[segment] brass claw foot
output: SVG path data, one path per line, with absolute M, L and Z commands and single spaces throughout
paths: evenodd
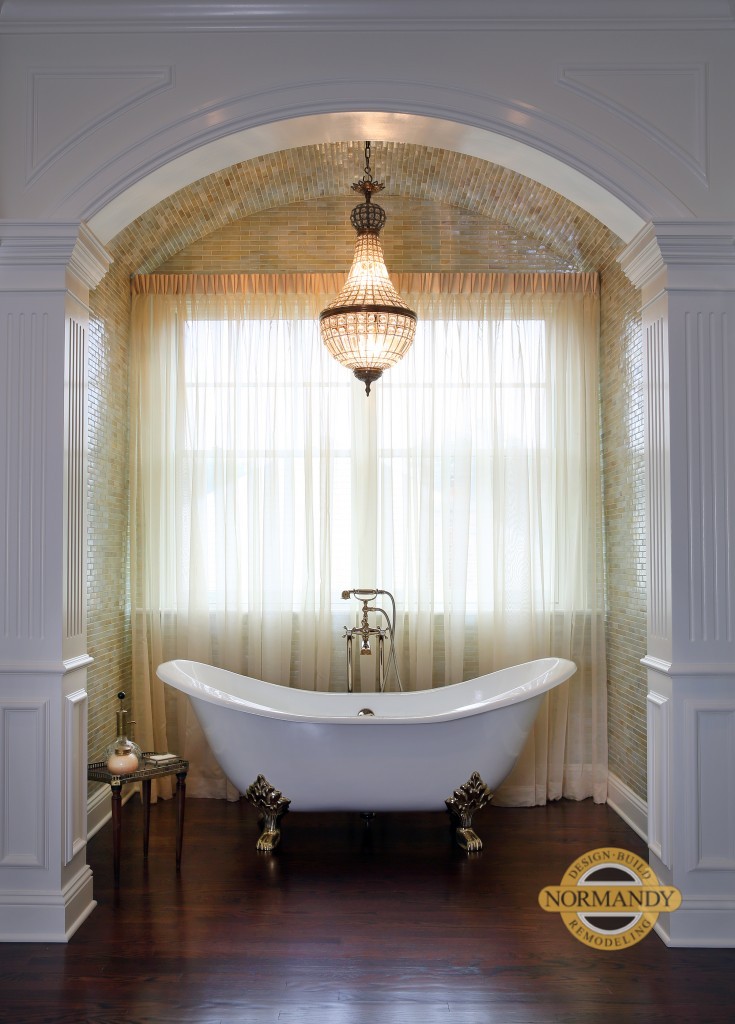
M 455 833 L 458 844 L 469 853 L 479 852 L 482 848 L 482 842 L 472 828 L 472 816 L 490 801 L 493 795 L 477 772 L 473 772 L 469 780 L 456 790 L 451 798 L 445 800 L 448 811 L 459 823 Z
M 282 796 L 281 792 L 276 789 L 267 781 L 263 775 L 259 775 L 246 791 L 245 796 L 262 814 L 261 823 L 261 834 L 256 844 L 256 850 L 263 852 L 273 852 L 280 840 L 280 830 L 278 826 L 280 819 L 289 809 L 290 801 Z
M 483 845 L 481 840 L 472 828 L 468 828 L 458 827 L 455 833 L 458 845 L 470 853 L 482 850 Z
M 280 829 L 273 830 L 269 829 L 263 831 L 257 841 L 256 846 L 256 850 L 263 852 L 272 852 L 276 847 L 280 840 Z

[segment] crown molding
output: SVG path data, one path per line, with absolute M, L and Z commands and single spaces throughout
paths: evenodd
M 0 268 L 66 268 L 90 289 L 97 287 L 110 266 L 111 258 L 100 241 L 84 223 L 74 222 L 36 222 L 0 220 Z
M 168 31 L 185 32 L 249 30 L 326 31 L 379 29 L 388 25 L 391 32 L 502 30 L 582 31 L 591 29 L 722 30 L 735 28 L 735 12 L 729 0 L 552 0 L 454 0 L 448 5 L 445 0 L 311 0 L 236 0 L 208 2 L 204 0 L 0 0 L 0 33 L 61 33 Z
M 109 269 L 112 259 L 103 245 L 83 222 L 79 227 L 78 236 L 69 261 L 69 269 L 92 290 L 97 287 Z
M 666 271 L 668 288 L 693 288 L 707 290 L 731 289 L 735 284 L 735 221 L 703 222 L 658 221 L 645 226 L 618 257 L 622 269 L 636 288 L 646 288 Z

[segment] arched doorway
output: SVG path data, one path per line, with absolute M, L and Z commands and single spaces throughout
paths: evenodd
M 696 225 L 683 205 L 652 175 L 568 123 L 508 101 L 492 101 L 466 90 L 352 82 L 349 87 L 319 84 L 233 100 L 160 125 L 159 133 L 132 140 L 120 158 L 86 175 L 80 148 L 79 184 L 52 194 L 40 209 L 51 220 L 3 226 L 6 267 L 28 268 L 31 248 L 35 266 L 52 267 L 42 284 L 6 274 L 15 317 L 38 313 L 53 320 L 53 341 L 66 347 L 68 323 L 84 325 L 85 291 L 104 275 L 105 257 L 93 234 L 106 241 L 149 203 L 167 177 L 184 183 L 196 154 L 222 168 L 233 161 L 218 146 L 238 141 L 241 130 L 256 153 L 274 149 L 269 125 L 286 129 L 282 142 L 295 141 L 301 128 L 315 129 L 320 139 L 329 138 L 320 117 L 348 118 L 328 128 L 342 138 L 397 138 L 401 130 L 418 132 L 412 141 L 427 141 L 421 133 L 447 124 L 447 147 L 524 168 L 563 192 L 567 174 L 605 223 L 621 225 L 621 237 L 633 242 L 624 261 L 631 276 L 644 290 L 651 344 L 660 372 L 649 379 L 649 508 L 649 537 L 658 565 L 649 626 L 649 670 L 662 680 L 651 704 L 658 740 L 654 747 L 656 822 L 652 847 L 664 872 L 682 887 L 690 881 L 698 901 L 691 918 L 694 938 L 706 942 L 707 915 L 717 901 L 719 937 L 730 937 L 735 908 L 729 881 L 735 870 L 731 833 L 718 824 L 717 806 L 733 806 L 713 753 L 727 744 L 732 717 L 730 612 L 723 575 L 714 569 L 730 542 L 730 528 L 722 511 L 730 495 L 714 482 L 730 478 L 730 429 L 722 385 L 731 372 L 726 355 L 732 289 L 729 252 L 733 231 L 731 224 Z M 66 607 L 52 600 L 47 621 L 64 619 L 63 673 L 48 671 L 37 702 L 53 719 L 52 733 L 61 737 L 51 751 L 55 765 L 76 765 L 65 799 L 74 809 L 64 825 L 51 810 L 51 788 L 38 763 L 16 766 L 27 800 L 38 803 L 43 822 L 64 849 L 61 871 L 49 864 L 36 836 L 25 831 L 18 837 L 33 846 L 31 861 L 54 879 L 43 890 L 67 891 L 83 848 L 79 757 L 67 752 L 82 749 L 84 731 L 75 716 L 84 688 L 72 679 L 86 668 L 83 620 L 69 623 Z M 68 529 L 74 528 L 74 544 L 55 535 L 53 542 L 76 583 L 75 601 L 83 594 L 83 527 L 66 506 Z M 65 900 L 63 924 L 50 926 L 57 936 L 68 933 L 70 916 L 78 923 L 90 909 L 91 890 L 86 884 Z M 69 264 L 78 278 L 69 296 L 52 306 L 47 301 L 51 277 L 57 290 Z M 680 739 L 688 753 L 677 782 L 667 751 Z M 687 454 L 686 468 L 671 461 L 673 436 Z M 34 662 L 31 643 L 17 653 L 24 674 Z M 675 816 L 674 793 L 681 789 L 688 795 L 682 820 Z M 386 115 L 334 114 L 368 104 Z M 655 218 L 668 222 L 633 238 L 638 225 Z M 669 405 L 669 384 L 674 379 L 683 404 Z M 675 302 L 660 291 L 675 279 L 678 290 Z M 63 396 L 57 392 L 54 411 L 63 422 Z M 39 445 L 39 460 L 46 466 L 48 436 Z M 19 498 L 19 519 L 31 509 L 24 495 Z M 56 688 L 61 680 L 65 711 L 59 710 Z M 76 227 L 84 219 L 93 226 L 92 236 Z M 679 546 L 689 554 L 688 564 L 679 561 Z M 700 750 L 707 752 L 704 762 L 691 759 Z M 35 641 L 35 619 L 26 639 Z M 669 367 L 675 343 L 678 363 Z M 48 397 L 39 391 L 34 409 Z M 33 595 L 23 606 L 35 610 Z M 81 478 L 73 478 L 78 497 Z M 690 833 L 700 836 L 696 850 Z

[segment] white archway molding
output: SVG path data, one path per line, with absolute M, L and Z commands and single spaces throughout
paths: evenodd
M 283 149 L 304 145 L 360 139 L 413 143 L 443 148 L 496 163 L 523 174 L 564 195 L 596 217 L 627 242 L 651 219 L 691 219 L 692 213 L 659 180 L 601 142 L 527 107 L 463 92 L 451 97 L 455 105 L 449 106 L 447 90 L 388 83 L 327 83 L 239 99 L 190 115 L 133 144 L 82 181 L 57 204 L 53 216 L 86 220 L 101 242 L 107 242 L 144 211 L 182 187 L 210 173 L 239 162 Z M 359 109 L 368 93 L 377 100 L 372 110 Z M 397 110 L 396 97 L 403 93 L 406 99 Z M 336 98 L 346 89 L 359 95 Z

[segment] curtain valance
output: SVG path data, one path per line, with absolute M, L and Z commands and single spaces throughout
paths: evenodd
M 582 273 L 518 273 L 486 272 L 479 273 L 393 273 L 391 279 L 399 294 L 479 295 L 484 294 L 510 295 L 519 294 L 572 294 L 599 295 L 599 276 L 596 272 Z M 132 275 L 131 290 L 133 295 L 273 295 L 283 294 L 335 295 L 344 283 L 345 274 L 208 274 L 202 273 L 180 274 L 153 274 Z

